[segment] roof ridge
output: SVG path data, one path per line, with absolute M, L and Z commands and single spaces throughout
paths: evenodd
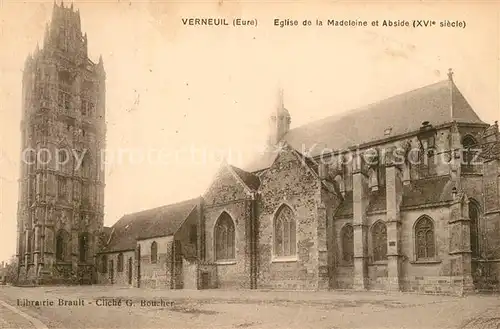
M 325 120 L 332 119 L 340 119 L 343 117 L 354 114 L 369 110 L 375 105 L 379 105 L 381 103 L 392 100 L 396 98 L 416 92 L 421 90 L 427 88 L 441 84 L 448 83 L 448 79 L 444 79 L 430 84 L 425 85 L 403 92 L 381 99 L 365 104 L 355 108 L 352 108 L 343 112 L 324 117 L 299 126 L 292 129 L 287 133 L 289 133 L 295 130 L 306 126 L 316 124 L 314 123 L 319 123 Z M 457 89 L 459 88 L 455 86 Z
M 160 206 L 152 207 L 154 208 L 144 209 L 136 212 L 128 213 L 123 215 L 122 218 L 128 216 L 133 215 L 137 215 L 148 212 L 152 211 L 159 210 L 169 207 L 184 204 L 182 203 L 187 203 L 192 202 L 198 199 L 199 199 L 199 197 L 195 197 L 195 198 L 188 199 L 181 201 L 180 201 L 173 203 Z

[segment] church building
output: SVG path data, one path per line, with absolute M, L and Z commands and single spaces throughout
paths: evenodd
M 499 131 L 497 123 L 489 126 L 479 118 L 455 84 L 450 70 L 448 79 L 342 114 L 290 129 L 291 115 L 284 105 L 281 93 L 279 104 L 270 119 L 269 149 L 244 170 L 224 163 L 206 192 L 198 198 L 125 216 L 108 230 L 107 244 L 99 256 L 98 281 L 102 283 L 166 289 L 269 289 L 314 290 L 344 289 L 461 294 L 479 290 L 500 290 L 500 200 Z
M 259 289 L 326 290 L 340 289 L 462 294 L 474 291 L 500 291 L 500 136 L 497 122 L 490 125 L 480 119 L 456 85 L 451 70 L 446 79 L 373 104 L 291 129 L 291 116 L 280 93 L 275 110 L 269 119 L 270 131 L 267 150 L 242 169 L 224 162 L 203 195 L 189 200 L 123 216 L 111 227 L 104 227 L 104 160 L 101 152 L 105 147 L 105 73 L 102 58 L 95 62 L 89 59 L 86 34 L 82 34 L 79 11 L 54 3 L 52 22 L 46 27 L 43 47 L 27 57 L 23 77 L 21 136 L 22 154 L 17 224 L 18 284 L 98 284 L 165 289 Z

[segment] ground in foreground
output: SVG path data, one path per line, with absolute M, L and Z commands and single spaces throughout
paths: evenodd
M 173 328 L 180 329 L 213 328 L 247 328 L 266 329 L 323 328 L 327 329 L 354 328 L 448 328 L 473 329 L 500 328 L 500 296 L 478 296 L 458 297 L 403 294 L 380 294 L 368 292 L 282 292 L 209 290 L 199 291 L 175 290 L 154 290 L 100 286 L 20 288 L 5 286 L 0 288 L 0 299 L 17 307 L 22 311 L 40 320 L 50 328 Z M 52 301 L 55 305 L 35 306 L 23 306 L 24 300 Z

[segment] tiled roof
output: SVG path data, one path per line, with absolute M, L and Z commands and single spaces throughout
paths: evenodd
M 453 199 L 452 193 L 452 189 L 455 185 L 449 176 L 439 176 L 430 178 L 415 180 L 408 185 L 403 187 L 403 195 L 401 207 L 409 207 L 448 202 Z M 386 210 L 386 195 L 385 186 L 382 186 L 379 191 L 370 193 L 367 212 L 382 211 Z M 336 211 L 335 217 L 353 217 L 353 195 L 352 191 L 347 191 L 344 200 Z
M 449 176 L 437 176 L 439 177 L 434 177 L 412 181 L 409 186 L 404 186 L 403 191 L 403 195 L 402 206 L 407 207 L 429 204 L 451 201 L 453 198 L 452 193 L 452 189 L 455 185 Z
M 160 236 L 166 236 L 174 234 L 191 212 L 198 204 L 199 197 L 181 202 L 126 215 L 113 225 L 112 229 L 111 238 L 109 243 L 104 250 L 105 252 L 129 250 L 135 249 L 137 239 L 142 239 Z
M 424 120 L 435 126 L 455 121 L 466 123 L 475 123 L 484 124 L 477 115 L 454 83 L 449 80 L 445 80 L 407 92 L 339 115 L 335 115 L 292 129 L 284 136 L 284 140 L 297 150 L 308 150 L 311 157 L 319 155 L 323 149 L 341 150 L 358 145 L 412 132 L 418 131 Z M 266 169 L 272 164 L 276 157 L 276 153 L 273 149 L 263 153 L 245 169 L 252 172 Z
M 249 172 L 243 170 L 237 167 L 231 165 L 231 168 L 238 176 L 244 183 L 244 184 L 252 190 L 256 190 L 258 189 L 260 185 L 260 181 L 259 177 Z

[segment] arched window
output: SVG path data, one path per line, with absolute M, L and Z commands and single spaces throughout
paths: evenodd
M 59 261 L 64 261 L 66 258 L 66 247 L 68 243 L 68 233 L 64 230 L 59 230 L 56 236 L 56 260 Z
M 386 226 L 383 222 L 379 221 L 373 225 L 372 230 L 372 235 L 373 257 L 373 261 L 379 261 L 387 259 L 387 231 Z
M 296 255 L 296 224 L 293 212 L 291 208 L 285 205 L 282 205 L 276 214 L 274 220 L 274 255 L 278 257 L 289 256 Z
M 470 241 L 472 254 L 472 258 L 480 258 L 480 225 L 479 227 L 480 221 L 480 210 L 479 203 L 472 199 L 470 199 L 469 206 L 470 232 Z
M 415 240 L 416 260 L 429 259 L 435 257 L 436 249 L 435 249 L 434 226 L 433 222 L 428 216 L 424 216 L 419 218 L 415 224 Z
M 352 264 L 354 259 L 354 247 L 353 230 L 353 226 L 349 224 L 347 224 L 342 228 L 341 232 L 342 254 L 342 259 L 344 263 L 348 264 Z
M 87 260 L 88 247 L 89 239 L 88 233 L 81 233 L 79 239 L 79 256 L 80 262 L 86 262 Z
M 472 136 L 468 135 L 463 138 L 462 144 L 463 146 L 463 150 L 462 169 L 465 171 L 472 171 L 474 163 L 475 158 L 475 154 L 474 147 L 476 147 L 477 143 L 475 139 Z
M 124 265 L 123 263 L 124 261 L 124 257 L 122 253 L 119 253 L 117 260 L 117 272 L 123 272 Z
M 218 219 L 215 228 L 215 260 L 230 260 L 235 259 L 235 230 L 234 223 L 232 219 L 228 213 L 223 212 Z
M 151 245 L 151 252 L 150 257 L 152 265 L 157 263 L 157 245 L 156 241 L 153 241 Z
M 75 168 L 80 170 L 82 176 L 87 178 L 92 177 L 93 171 L 93 162 L 92 157 L 90 153 L 87 152 L 81 155 L 79 155 L 83 157 L 81 161 L 81 168 Z

